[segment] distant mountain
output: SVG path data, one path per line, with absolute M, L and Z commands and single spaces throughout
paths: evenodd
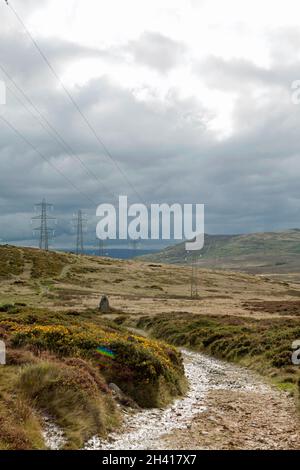
M 213 235 L 205 234 L 205 239 L 204 248 L 200 251 L 196 253 L 199 255 L 199 265 L 206 268 L 236 270 L 257 273 L 275 273 L 300 272 L 300 229 L 291 229 L 283 232 L 273 232 L 255 233 L 243 235 Z M 163 263 L 178 264 L 184 264 L 189 261 L 190 254 L 185 251 L 185 243 L 181 243 L 174 246 L 169 247 L 159 252 L 141 257 L 143 260 Z

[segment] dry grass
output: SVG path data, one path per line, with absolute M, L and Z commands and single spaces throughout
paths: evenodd
M 287 360 L 287 348 L 291 339 L 297 339 L 298 330 L 293 329 L 299 323 L 298 297 L 300 293 L 300 285 L 294 282 L 294 275 L 281 280 L 268 276 L 255 276 L 239 273 L 204 269 L 199 272 L 199 298 L 190 300 L 190 267 L 171 266 L 146 262 L 70 255 L 58 253 L 45 253 L 35 250 L 0 246 L 1 271 L 0 300 L 0 322 L 8 324 L 10 322 L 29 327 L 37 325 L 66 325 L 76 327 L 92 324 L 94 329 L 105 327 L 115 329 L 118 325 L 140 325 L 153 328 L 153 334 L 179 345 L 184 345 L 232 360 L 238 360 L 260 368 L 263 373 L 275 374 L 283 388 L 288 388 L 296 383 L 297 375 L 286 363 L 278 364 Z M 33 409 L 34 400 L 28 391 L 22 388 L 26 378 L 43 370 L 44 378 L 48 376 L 39 361 L 46 363 L 60 384 L 60 377 L 55 375 L 55 362 L 63 358 L 43 357 L 43 350 L 38 351 L 39 356 L 33 355 L 25 341 L 20 350 L 11 350 L 8 355 L 10 365 L 5 368 L 20 385 L 22 392 L 20 405 L 15 404 L 16 408 L 31 410 L 27 418 L 20 421 L 13 419 L 18 413 L 7 414 L 7 404 L 11 391 L 4 396 L 1 391 L 0 416 L 8 435 L 0 435 L 0 447 L 40 448 L 39 420 Z M 152 392 L 156 397 L 160 394 L 163 402 L 170 400 L 173 391 L 163 383 L 166 377 L 161 376 L 152 390 L 145 387 L 138 400 L 145 403 L 148 396 L 153 403 Z M 69 422 L 65 424 L 71 445 L 78 445 L 86 435 L 86 429 L 79 419 L 74 429 Z M 96 309 L 102 294 L 108 295 L 113 312 L 103 318 Z M 127 370 L 121 365 L 120 369 L 102 369 L 102 376 L 117 382 Z M 279 361 L 276 366 L 267 355 L 267 347 L 260 353 L 253 353 L 259 348 L 262 337 L 267 340 Z M 140 361 L 139 348 L 133 354 L 128 341 L 123 359 L 133 358 Z M 63 409 L 70 405 L 61 403 L 62 393 L 51 397 L 54 414 L 56 404 Z M 92 413 L 88 424 L 95 430 L 98 424 L 105 430 L 105 423 L 95 418 L 96 414 Z M 120 382 L 129 394 L 133 394 L 130 383 L 123 378 Z M 21 366 L 24 374 L 22 381 L 13 375 Z M 0 336 L 9 338 L 10 331 L 0 326 Z M 62 368 L 72 375 L 72 366 L 66 363 Z M 182 385 L 176 384 L 173 393 L 178 393 Z M 57 411 L 57 419 L 63 422 L 62 415 Z M 41 397 L 39 409 L 46 405 Z M 67 399 L 73 404 L 74 396 Z M 63 386 L 59 385 L 57 390 L 64 390 Z M 24 435 L 21 429 L 29 429 Z M 280 352 L 282 338 L 284 345 Z M 81 426 L 84 433 L 78 432 Z
M 26 398 L 36 409 L 53 418 L 64 431 L 67 441 L 66 448 L 81 448 L 86 441 L 95 434 L 104 435 L 118 423 L 118 412 L 115 404 L 100 378 L 96 376 L 96 371 L 90 372 L 90 367 L 77 367 L 76 361 L 66 364 L 50 361 L 26 366 L 21 372 L 16 386 L 20 391 L 21 396 Z

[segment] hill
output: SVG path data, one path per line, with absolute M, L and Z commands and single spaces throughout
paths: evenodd
M 271 232 L 257 233 L 242 235 L 213 235 L 205 234 L 205 242 L 204 247 L 199 253 L 199 266 L 204 268 L 221 269 L 242 271 L 252 273 L 268 273 L 272 274 L 281 273 L 296 273 L 300 271 L 300 229 L 292 229 L 281 232 Z M 185 249 L 185 243 L 181 243 L 167 248 L 158 253 L 143 256 L 142 259 L 155 262 L 177 264 L 185 264 L 189 259 Z
M 168 344 L 147 338 L 128 330 L 113 320 L 115 316 L 123 316 L 120 308 L 112 307 L 113 317 L 101 313 L 98 308 L 100 294 L 116 292 L 128 293 L 130 289 L 117 286 L 129 277 L 129 285 L 134 282 L 134 276 L 121 268 L 122 261 L 97 258 L 8 246 L 0 246 L 0 340 L 6 343 L 6 365 L 0 365 L 0 450 L 44 449 L 45 445 L 44 433 L 49 419 L 55 424 L 63 435 L 62 446 L 67 449 L 79 449 L 96 434 L 102 437 L 122 424 L 122 408 L 155 407 L 164 406 L 185 391 L 186 385 L 180 352 Z
M 251 367 L 268 376 L 279 386 L 296 394 L 300 368 L 291 364 L 291 345 L 300 335 L 300 286 L 289 280 L 280 281 L 271 277 L 230 271 L 199 269 L 199 297 L 190 297 L 190 267 L 134 260 L 122 260 L 43 251 L 36 249 L 0 245 L 0 339 L 5 341 L 7 348 L 7 365 L 0 368 L 0 449 L 45 449 L 44 431 L 47 416 L 63 431 L 65 448 L 79 449 L 93 435 L 104 436 L 119 426 L 129 407 L 163 407 L 186 390 L 181 354 L 174 346 L 183 346 Z M 108 296 L 111 308 L 108 314 L 99 313 L 98 304 L 102 293 Z M 111 392 L 110 383 L 121 388 L 121 395 Z

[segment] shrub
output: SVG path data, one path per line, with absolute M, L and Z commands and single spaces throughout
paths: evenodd
M 160 406 L 166 403 L 166 399 L 161 400 L 161 396 L 170 397 L 180 394 L 184 389 L 184 371 L 180 353 L 176 349 L 161 342 L 134 335 L 129 336 L 127 332 L 110 326 L 102 327 L 93 324 L 85 323 L 84 328 L 80 326 L 74 326 L 66 327 L 62 325 L 19 325 L 10 323 L 11 339 L 13 347 L 20 347 L 29 346 L 38 356 L 43 351 L 47 350 L 61 357 L 68 356 L 87 358 L 97 364 L 105 378 L 117 384 L 142 406 Z M 99 355 L 96 350 L 100 346 L 107 348 L 113 352 L 113 357 L 109 358 Z M 166 388 L 163 394 L 161 388 Z M 156 392 L 150 393 L 151 388 Z M 149 391 L 145 394 L 145 387 Z

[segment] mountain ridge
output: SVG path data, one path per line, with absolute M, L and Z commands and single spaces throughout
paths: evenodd
M 259 273 L 296 272 L 300 271 L 300 229 L 294 228 L 283 231 L 273 232 L 259 232 L 247 234 L 213 235 L 209 234 L 205 234 L 204 248 L 198 252 L 196 252 L 199 257 L 198 264 L 203 267 L 244 271 L 259 274 Z M 158 253 L 142 256 L 141 259 L 149 261 L 171 264 L 184 264 L 189 262 L 191 253 L 187 253 L 185 249 L 185 242 L 180 243 L 166 248 Z

